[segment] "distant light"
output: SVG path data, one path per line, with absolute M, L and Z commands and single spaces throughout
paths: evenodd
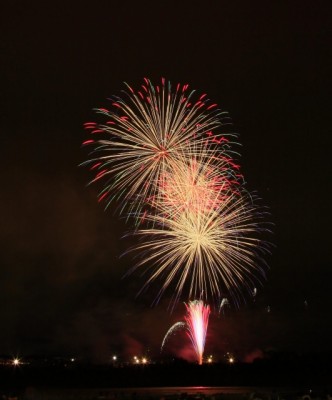
M 147 359 L 145 358 L 143 358 L 142 361 L 143 364 L 146 364 L 147 363 Z
M 20 364 L 20 360 L 18 358 L 14 358 L 12 362 L 12 363 L 14 366 L 18 366 Z
M 117 356 L 115 355 L 112 357 L 113 361 L 116 361 L 117 360 Z
M 71 358 L 70 360 L 71 362 L 75 362 L 75 358 Z
M 235 362 L 233 361 L 235 361 L 233 357 L 230 357 L 229 359 L 229 363 L 231 363 L 231 364 Z
M 209 363 L 212 363 L 213 361 L 213 356 L 211 355 L 209 355 L 207 359 L 208 364 Z
M 140 360 L 136 358 L 135 361 L 138 365 L 140 362 Z

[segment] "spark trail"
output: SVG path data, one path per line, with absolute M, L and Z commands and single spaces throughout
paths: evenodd
M 186 327 L 186 325 L 185 323 L 180 321 L 171 326 L 171 327 L 167 332 L 162 342 L 161 348 L 161 352 L 163 351 L 164 347 L 167 342 L 168 338 L 178 330 Z

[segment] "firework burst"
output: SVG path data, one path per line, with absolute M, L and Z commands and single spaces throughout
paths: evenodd
M 139 252 L 140 259 L 130 272 L 143 267 L 148 274 L 142 291 L 158 278 L 162 282 L 156 301 L 174 283 L 174 305 L 183 293 L 189 298 L 213 299 L 218 302 L 225 294 L 238 305 L 244 297 L 244 291 L 251 293 L 256 284 L 265 278 L 265 264 L 263 258 L 268 248 L 267 244 L 259 239 L 259 234 L 266 229 L 264 214 L 256 204 L 256 199 L 245 190 L 243 178 L 239 170 L 239 166 L 233 159 L 234 152 L 232 148 L 234 135 L 217 131 L 229 123 L 228 114 L 217 109 L 217 105 L 210 102 L 205 94 L 199 95 L 188 89 L 188 85 L 177 85 L 173 87 L 163 79 L 160 85 L 154 85 L 147 78 L 138 91 L 127 85 L 122 97 L 112 97 L 110 109 L 101 108 L 96 111 L 105 118 L 105 123 L 87 122 L 84 127 L 91 133 L 91 138 L 83 143 L 92 148 L 89 158 L 83 165 L 89 165 L 95 175 L 91 182 L 102 181 L 104 185 L 98 199 L 106 202 L 107 207 L 113 199 L 120 201 L 121 207 L 137 224 L 133 233 L 141 239 L 134 249 Z
M 104 123 L 88 122 L 84 126 L 91 134 L 91 138 L 85 141 L 83 145 L 88 145 L 93 148 L 90 159 L 82 164 L 87 165 L 95 172 L 95 176 L 90 182 L 103 181 L 104 186 L 99 195 L 99 200 L 105 200 L 107 205 L 115 198 L 123 200 L 124 205 L 130 204 L 130 211 L 141 210 L 147 199 L 155 196 L 156 182 L 162 182 L 163 177 L 175 168 L 181 160 L 186 160 L 195 156 L 197 152 L 204 153 L 207 159 L 217 149 L 223 159 L 224 168 L 232 171 L 232 163 L 230 140 L 234 135 L 228 134 L 215 134 L 215 130 L 229 123 L 228 114 L 219 110 L 207 99 L 206 94 L 196 95 L 195 91 L 189 91 L 188 85 L 176 85 L 173 89 L 170 83 L 162 79 L 161 85 L 154 86 L 146 77 L 140 89 L 136 91 L 126 84 L 127 90 L 123 91 L 123 98 L 115 97 L 111 99 L 111 109 L 97 108 L 97 113 L 102 114 L 106 120 Z
M 187 212 L 193 214 L 203 212 L 207 213 L 217 209 L 224 200 L 229 197 L 230 192 L 238 193 L 238 187 L 239 183 L 238 178 L 242 175 L 238 174 L 237 178 L 232 178 L 229 174 L 228 168 L 222 169 L 224 162 L 216 157 L 211 157 L 205 160 L 197 157 L 193 157 L 187 160 L 182 160 L 177 163 L 172 170 L 165 171 L 156 189 L 156 197 L 151 199 L 149 203 L 152 208 L 160 212 L 160 203 L 163 208 L 168 210 L 168 214 L 172 218 L 176 213 L 183 212 Z
M 217 191 L 214 202 L 207 209 L 201 205 L 201 201 L 194 207 L 185 209 L 181 206 L 174 207 L 170 212 L 170 207 L 162 202 L 158 203 L 156 212 L 145 216 L 151 226 L 145 229 L 139 229 L 135 234 L 143 240 L 134 248 L 143 256 L 133 269 L 147 266 L 150 275 L 143 287 L 142 291 L 155 279 L 160 278 L 163 283 L 159 291 L 157 300 L 171 284 L 175 284 L 174 304 L 178 301 L 184 289 L 188 290 L 188 298 L 203 296 L 206 300 L 211 297 L 217 301 L 223 293 L 227 293 L 238 305 L 244 297 L 243 289 L 251 293 L 256 281 L 264 279 L 265 275 L 261 257 L 267 250 L 267 246 L 257 236 L 261 228 L 259 222 L 260 216 L 251 197 L 231 193 L 227 196 L 222 195 L 223 201 L 220 201 Z

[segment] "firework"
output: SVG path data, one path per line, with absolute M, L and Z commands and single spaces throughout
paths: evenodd
M 156 189 L 156 197 L 149 200 L 149 205 L 156 210 L 160 209 L 159 205 L 163 203 L 163 208 L 168 210 L 168 214 L 172 217 L 176 213 L 185 211 L 190 213 L 209 212 L 218 208 L 231 193 L 239 193 L 238 189 L 239 181 L 229 176 L 227 167 L 223 170 L 220 166 L 224 164 L 218 157 L 211 157 L 204 160 L 196 156 L 188 160 L 179 161 L 174 167 L 172 171 L 165 171 Z M 227 173 L 223 173 L 226 169 Z M 237 178 L 241 176 L 240 173 Z
M 223 308 L 227 305 L 229 305 L 229 302 L 227 298 L 223 298 L 220 304 L 219 309 L 219 314 Z
M 220 299 L 222 293 L 227 292 L 237 305 L 244 297 L 243 288 L 251 293 L 256 281 L 260 281 L 265 275 L 261 255 L 267 251 L 267 245 L 256 237 L 261 229 L 259 222 L 261 216 L 251 198 L 244 195 L 230 193 L 226 196 L 222 195 L 223 201 L 220 201 L 220 193 L 217 192 L 214 200 L 207 209 L 199 204 L 191 208 L 184 208 L 173 204 L 174 209 L 162 202 L 155 204 L 157 211 L 145 216 L 152 226 L 145 229 L 139 229 L 135 234 L 143 241 L 134 247 L 143 257 L 131 271 L 143 266 L 148 266 L 149 277 L 144 285 L 142 291 L 155 279 L 160 278 L 163 282 L 157 299 L 161 296 L 171 283 L 175 283 L 174 303 L 177 302 L 185 287 L 188 291 L 188 298 L 197 297 Z
M 106 119 L 105 123 L 87 122 L 84 127 L 91 133 L 91 137 L 82 144 L 92 146 L 93 150 L 89 159 L 82 165 L 88 165 L 96 174 L 90 183 L 102 180 L 104 184 L 99 196 L 99 200 L 105 200 L 107 205 L 115 198 L 122 199 L 125 205 L 130 204 L 130 210 L 135 212 L 143 207 L 147 199 L 155 196 L 156 182 L 162 182 L 164 176 L 174 170 L 178 164 L 179 160 L 186 160 L 202 153 L 208 158 L 217 151 L 223 161 L 224 170 L 232 171 L 233 163 L 231 155 L 232 151 L 230 145 L 231 134 L 218 134 L 213 131 L 229 123 L 227 113 L 219 110 L 207 99 L 206 94 L 196 95 L 195 91 L 189 91 L 188 85 L 177 85 L 173 88 L 162 79 L 161 85 L 153 86 L 147 78 L 139 90 L 135 91 L 128 84 L 122 98 L 116 97 L 111 99 L 110 109 L 100 108 L 96 111 Z
M 203 301 L 199 301 L 190 301 L 187 305 L 186 303 L 187 314 L 185 317 L 188 329 L 188 333 L 191 340 L 196 353 L 199 365 L 203 364 L 202 363 L 205 344 L 206 335 L 208 324 L 210 312 L 210 305 L 204 305 Z
M 180 321 L 171 326 L 171 327 L 167 332 L 162 342 L 161 348 L 161 352 L 162 352 L 165 345 L 169 337 L 177 331 L 177 330 L 182 329 L 186 327 L 186 325 L 185 323 Z
M 200 300 L 196 300 L 185 303 L 187 313 L 185 317 L 185 322 L 178 322 L 173 325 L 168 331 L 165 336 L 162 343 L 161 350 L 162 351 L 167 340 L 169 336 L 179 329 L 185 328 L 191 341 L 195 351 L 199 365 L 201 365 L 203 360 L 203 356 L 205 344 L 206 335 L 208 324 L 210 312 L 210 306 L 205 304 Z
M 211 103 L 205 94 L 199 95 L 188 89 L 188 85 L 177 85 L 173 87 L 162 78 L 161 84 L 154 86 L 146 77 L 142 86 L 136 91 L 127 84 L 122 97 L 111 97 L 110 109 L 100 108 L 96 111 L 106 119 L 103 123 L 87 122 L 84 127 L 91 133 L 91 138 L 83 142 L 93 149 L 85 165 L 89 165 L 95 175 L 91 182 L 103 181 L 103 186 L 98 199 L 109 204 L 114 199 L 119 201 L 123 210 L 137 223 L 133 233 L 141 240 L 134 248 L 140 254 L 140 260 L 129 272 L 145 267 L 148 275 L 142 290 L 148 287 L 157 278 L 162 282 L 156 301 L 171 284 L 175 284 L 174 305 L 182 294 L 186 290 L 188 299 L 193 298 L 213 299 L 217 301 L 225 294 L 237 304 L 244 298 L 244 289 L 252 295 L 254 286 L 265 278 L 263 257 L 267 249 L 267 244 L 259 239 L 259 234 L 266 229 L 262 221 L 264 214 L 256 205 L 256 199 L 244 189 L 244 181 L 237 164 L 233 159 L 234 151 L 232 147 L 234 134 L 217 132 L 229 123 L 228 115 L 218 109 L 216 104 Z

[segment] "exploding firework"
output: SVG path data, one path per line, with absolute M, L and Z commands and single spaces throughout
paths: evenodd
M 225 294 L 237 304 L 244 298 L 243 289 L 251 294 L 256 284 L 265 278 L 264 257 L 268 245 L 259 239 L 259 234 L 266 229 L 262 223 L 264 214 L 256 205 L 256 199 L 244 189 L 244 181 L 237 164 L 233 161 L 232 134 L 217 131 L 229 123 L 228 115 L 210 102 L 205 94 L 200 95 L 188 90 L 188 85 L 177 85 L 173 87 L 163 79 L 160 85 L 153 86 L 147 78 L 138 91 L 127 85 L 122 97 L 111 97 L 110 109 L 101 108 L 96 111 L 105 117 L 104 123 L 88 122 L 84 126 L 93 136 L 83 143 L 93 147 L 87 162 L 96 175 L 91 182 L 102 181 L 104 184 L 99 196 L 100 201 L 104 200 L 108 206 L 113 199 L 119 200 L 122 208 L 136 223 L 134 234 L 142 240 L 133 249 L 139 252 L 140 260 L 129 272 L 145 267 L 148 275 L 142 290 L 146 289 L 156 278 L 162 281 L 156 302 L 170 285 L 175 283 L 174 304 L 178 301 L 183 292 L 187 291 L 187 298 L 198 298 L 219 300 Z
M 179 329 L 185 328 L 191 341 L 195 351 L 199 365 L 201 365 L 203 361 L 203 358 L 206 336 L 209 319 L 210 311 L 210 306 L 205 304 L 200 300 L 195 300 L 185 304 L 187 313 L 185 317 L 185 322 L 178 322 L 173 325 L 168 331 L 165 336 L 162 343 L 161 350 L 162 351 L 167 340 L 169 336 Z
M 231 193 L 238 193 L 239 180 L 230 178 L 228 173 L 224 175 L 222 167 L 224 163 L 220 158 L 216 157 L 203 158 L 195 156 L 188 160 L 180 160 L 174 167 L 172 171 L 165 171 L 155 191 L 158 194 L 149 203 L 152 208 L 158 209 L 161 203 L 171 217 L 176 213 L 186 211 L 192 213 L 209 212 L 218 208 Z
M 186 287 L 188 294 L 188 298 L 198 297 L 219 299 L 223 293 L 227 292 L 237 305 L 244 297 L 243 289 L 251 293 L 256 281 L 262 280 L 265 276 L 265 270 L 261 255 L 267 251 L 267 246 L 257 236 L 261 228 L 259 222 L 261 216 L 251 198 L 231 193 L 227 196 L 222 196 L 223 200 L 221 203 L 217 192 L 215 202 L 211 204 L 208 210 L 199 206 L 188 209 L 177 206 L 170 215 L 170 206 L 160 201 L 157 205 L 157 212 L 149 214 L 145 217 L 152 226 L 145 229 L 139 229 L 135 234 L 143 240 L 134 248 L 143 256 L 131 271 L 141 267 L 148 266 L 149 277 L 143 286 L 142 291 L 154 280 L 159 278 L 163 281 L 157 299 L 161 296 L 171 283 L 175 283 L 174 304 L 178 301 L 181 294 Z
M 162 78 L 161 85 L 154 86 L 146 77 L 144 83 L 137 92 L 128 85 L 121 98 L 115 97 L 111 99 L 110 109 L 100 108 L 96 110 L 106 118 L 105 123 L 87 122 L 84 126 L 93 136 L 82 144 L 92 146 L 93 150 L 89 160 L 82 164 L 87 165 L 97 173 L 90 183 L 102 180 L 104 184 L 99 196 L 99 200 L 105 200 L 107 205 L 115 198 L 123 200 L 124 205 L 130 205 L 130 211 L 135 212 L 142 209 L 147 199 L 155 197 L 156 182 L 163 182 L 163 178 L 176 168 L 179 161 L 191 159 L 198 154 L 204 153 L 205 158 L 216 157 L 223 163 L 223 173 L 232 176 L 234 163 L 231 157 L 231 134 L 216 134 L 215 130 L 229 123 L 228 114 L 216 109 L 217 104 L 212 104 L 204 94 L 197 96 L 195 91 L 189 91 L 188 86 L 177 84 L 174 88 Z

